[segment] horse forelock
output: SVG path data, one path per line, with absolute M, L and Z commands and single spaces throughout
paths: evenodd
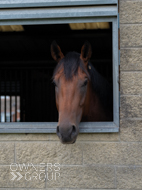
M 88 78 L 90 78 L 90 77 L 86 68 L 85 67 L 84 63 L 83 62 L 80 58 L 80 54 L 76 52 L 69 52 L 64 58 L 60 60 L 60 61 L 56 67 L 53 74 L 53 79 L 57 73 L 62 72 L 62 74 L 64 74 L 66 80 L 70 80 L 74 77 L 73 76 L 78 74 L 78 68 L 82 68 L 80 69 L 87 74 Z

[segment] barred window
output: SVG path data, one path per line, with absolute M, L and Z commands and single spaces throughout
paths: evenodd
M 113 120 L 108 122 L 84 122 L 80 123 L 80 132 L 84 133 L 117 132 L 119 131 L 119 89 L 118 80 L 119 76 L 118 51 L 118 7 L 116 0 L 106 1 L 91 1 L 65 1 L 61 0 L 56 2 L 42 1 L 35 3 L 31 0 L 22 2 L 18 0 L 15 2 L 10 3 L 6 0 L 5 3 L 0 3 L 1 8 L 0 13 L 1 18 L 0 23 L 0 38 L 1 44 L 0 81 L 0 133 L 55 133 L 56 129 L 56 123 L 58 119 L 58 114 L 55 103 L 55 97 L 54 87 L 51 81 L 53 71 L 56 65 L 50 54 L 50 46 L 53 40 L 56 40 L 65 54 L 69 51 L 75 51 L 80 52 L 80 49 L 86 39 L 91 43 L 93 53 L 90 61 L 101 75 L 106 78 L 108 82 L 112 84 L 113 88 Z M 35 7 L 30 9 L 26 7 Z M 8 10 L 4 8 L 9 8 Z

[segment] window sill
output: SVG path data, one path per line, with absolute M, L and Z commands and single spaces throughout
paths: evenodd
M 56 129 L 57 123 L 55 122 L 22 122 L 16 123 L 12 122 L 14 123 L 1 123 L 0 126 L 0 133 L 56 133 Z M 81 122 L 79 128 L 80 126 L 80 133 L 110 133 L 119 132 L 119 127 L 113 122 Z

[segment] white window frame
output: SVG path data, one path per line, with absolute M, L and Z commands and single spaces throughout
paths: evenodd
M 73 23 L 101 22 L 112 22 L 112 35 L 113 73 L 113 122 L 81 122 L 79 128 L 80 126 L 80 133 L 104 133 L 119 132 L 119 74 L 118 39 L 118 7 L 117 0 L 22 0 L 0 0 L 0 25 L 22 25 L 45 24 L 50 24 Z M 13 122 L 9 123 L 0 123 L 0 133 L 55 133 L 57 124 L 56 122 Z

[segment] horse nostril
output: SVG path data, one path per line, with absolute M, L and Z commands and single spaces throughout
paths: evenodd
M 59 133 L 59 126 L 58 125 L 56 130 L 58 135 Z
M 76 128 L 73 124 L 72 129 L 72 134 L 75 134 L 76 132 Z

